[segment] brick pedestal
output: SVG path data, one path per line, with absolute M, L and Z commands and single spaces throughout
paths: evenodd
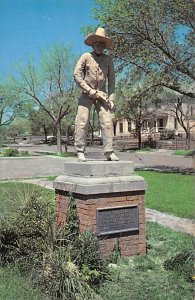
M 129 256 L 137 254 L 144 254 L 146 251 L 145 214 L 144 197 L 146 187 L 146 183 L 142 177 L 134 175 L 133 163 L 124 161 L 120 162 L 89 161 L 84 163 L 68 161 L 65 165 L 65 174 L 58 177 L 54 183 L 57 207 L 57 223 L 63 227 L 66 222 L 66 216 L 69 199 L 69 193 L 71 192 L 76 201 L 77 210 L 80 223 L 80 231 L 89 230 L 97 234 L 99 239 L 99 244 L 102 257 L 106 257 L 111 254 L 118 238 L 122 256 Z M 136 228 L 125 229 L 117 231 L 116 224 L 114 227 L 114 231 L 108 234 L 98 232 L 98 222 L 97 218 L 99 211 L 106 210 L 110 210 L 111 218 L 113 211 L 123 209 L 123 214 L 128 209 L 135 208 L 138 213 L 138 217 L 136 220 Z M 107 223 L 112 229 L 112 222 L 106 215 L 105 228 Z M 124 222 L 122 219 L 119 225 Z M 117 223 L 116 219 L 112 220 Z

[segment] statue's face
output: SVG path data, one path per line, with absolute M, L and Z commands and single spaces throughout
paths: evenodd
M 92 46 L 93 49 L 95 53 L 99 55 L 102 54 L 105 48 L 105 44 L 102 42 L 97 42 L 99 41 L 95 42 L 94 42 Z

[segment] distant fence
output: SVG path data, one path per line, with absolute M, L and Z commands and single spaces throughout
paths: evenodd
M 186 148 L 186 143 L 185 139 L 181 139 L 161 140 L 152 140 L 151 143 L 148 141 L 143 139 L 142 142 L 142 148 L 149 146 L 150 146 L 153 148 L 161 149 L 178 150 L 185 150 Z M 129 149 L 134 149 L 138 148 L 138 139 L 132 138 L 124 138 L 116 139 L 115 137 L 114 142 L 114 144 L 115 148 L 121 151 L 125 151 Z M 190 149 L 195 149 L 195 141 L 191 141 L 190 145 Z

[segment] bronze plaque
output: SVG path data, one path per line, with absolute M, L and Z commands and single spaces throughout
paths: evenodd
M 135 231 L 139 230 L 139 210 L 138 205 L 132 205 L 130 206 L 115 207 L 103 208 L 97 209 L 96 214 L 97 214 L 96 219 L 97 234 L 100 235 L 105 235 L 119 233 L 123 233 L 131 231 Z

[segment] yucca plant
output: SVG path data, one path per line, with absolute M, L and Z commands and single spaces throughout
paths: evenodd
M 14 207 L 14 213 L 8 214 L 1 218 L 0 227 L 0 241 L 1 263 L 4 265 L 10 263 L 15 264 L 23 275 L 31 276 L 33 285 L 40 288 L 46 294 L 53 299 L 72 300 L 91 300 L 102 299 L 93 291 L 92 286 L 99 283 L 102 279 L 106 277 L 106 268 L 100 257 L 96 236 L 89 232 L 79 233 L 79 222 L 74 198 L 70 194 L 70 200 L 67 217 L 67 226 L 64 228 L 58 228 L 55 224 L 55 217 L 54 208 L 50 201 L 46 199 L 44 194 L 35 188 L 30 190 L 22 185 L 18 191 L 9 195 Z
M 27 190 L 18 191 L 18 193 L 13 194 L 9 199 L 13 202 L 14 212 L 13 211 L 9 214 L 5 214 L 0 221 L 0 243 L 1 263 L 5 264 L 8 263 L 31 259 L 33 257 L 41 256 L 44 251 L 48 248 L 50 229 L 54 222 L 54 212 L 53 208 L 50 204 L 43 201 L 42 192 L 35 189 L 30 192 Z

